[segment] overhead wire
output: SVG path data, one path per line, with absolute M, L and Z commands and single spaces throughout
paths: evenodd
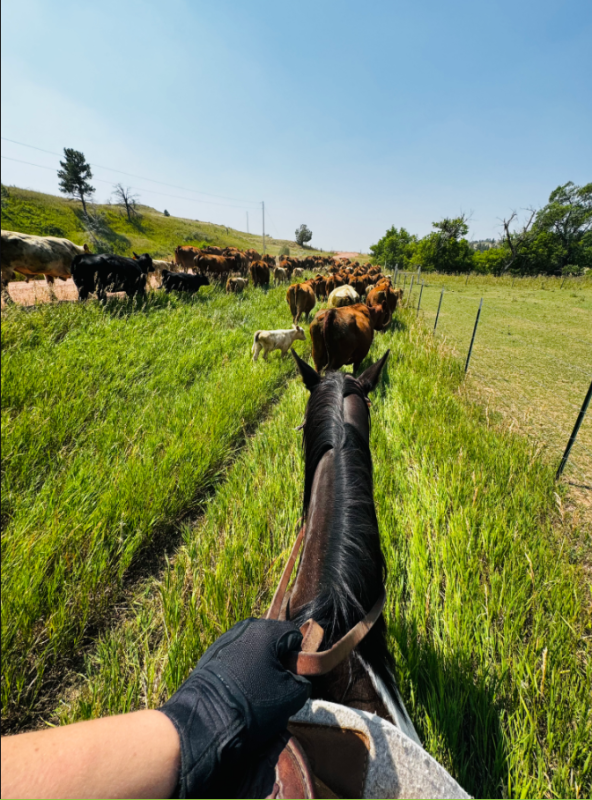
M 247 200 L 224 196 L 192 189 L 167 183 L 143 176 L 138 175 L 107 166 L 97 164 L 93 162 L 89 162 L 90 165 L 99 169 L 103 169 L 154 183 L 188 192 L 232 201 L 238 203 L 244 203 L 252 205 L 259 205 L 258 201 Z M 31 149 L 57 156 L 62 158 L 64 154 L 51 151 L 14 140 L 0 135 L 1 140 Z
M 131 186 L 128 188 L 143 192 L 150 193 L 169 198 L 215 206 L 235 208 L 245 209 L 247 207 L 224 203 L 219 203 L 208 200 L 202 200 L 194 198 L 183 197 L 166 193 L 159 192 L 159 191 L 143 187 Z M 55 168 L 45 166 L 19 159 L 2 155 L 2 159 L 24 164 L 55 172 Z M 115 186 L 115 182 L 93 177 L 92 180 L 113 186 Z

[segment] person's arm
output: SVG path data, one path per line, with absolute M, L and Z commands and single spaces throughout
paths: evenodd
M 180 741 L 175 727 L 165 715 L 156 710 L 144 710 L 137 712 L 78 723 L 47 730 L 37 731 L 3 738 L 1 744 L 1 797 L 8 798 L 169 798 L 177 783 L 181 761 Z
M 206 652 L 187 680 L 160 709 L 135 712 L 2 739 L 1 798 L 153 798 L 206 796 L 210 787 L 240 770 L 243 759 L 253 755 L 287 725 L 289 717 L 303 706 L 310 694 L 311 687 L 308 679 L 292 674 L 282 663 L 289 654 L 300 649 L 302 635 L 292 622 L 250 619 L 239 623 L 220 637 Z

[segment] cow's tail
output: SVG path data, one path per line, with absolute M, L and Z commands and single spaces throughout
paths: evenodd
M 295 294 L 295 292 L 288 289 L 287 295 L 291 314 L 295 323 L 298 311 L 297 308 L 297 304 Z
M 260 330 L 255 333 L 253 343 L 254 345 L 258 342 L 259 336 L 260 335 L 262 331 Z

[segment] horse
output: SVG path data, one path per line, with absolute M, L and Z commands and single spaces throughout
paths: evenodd
M 300 627 L 311 618 L 325 631 L 319 650 L 329 650 L 361 621 L 383 594 L 386 577 L 386 565 L 382 551 L 373 495 L 373 469 L 369 442 L 370 432 L 369 394 L 376 388 L 390 351 L 357 378 L 347 373 L 330 371 L 324 379 L 293 351 L 301 377 L 310 394 L 303 425 L 305 476 L 302 513 L 305 532 L 301 559 L 284 616 Z M 346 659 L 327 675 L 312 677 L 313 697 L 374 713 L 416 736 L 401 700 L 394 678 L 394 664 L 387 645 L 385 618 L 381 614 L 365 637 Z
M 425 753 L 399 693 L 394 674 L 394 662 L 388 648 L 384 617 L 386 566 L 382 551 L 373 494 L 373 471 L 370 447 L 370 393 L 376 389 L 390 350 L 355 379 L 354 375 L 330 370 L 323 378 L 291 349 L 302 380 L 310 393 L 302 425 L 305 472 L 302 512 L 303 523 L 266 617 L 290 620 L 303 631 L 302 650 L 286 665 L 295 673 L 309 677 L 312 685 L 311 701 L 290 720 L 287 732 L 274 740 L 258 762 L 250 765 L 238 797 L 469 797 L 435 760 Z M 301 547 L 301 555 L 291 592 L 286 590 Z

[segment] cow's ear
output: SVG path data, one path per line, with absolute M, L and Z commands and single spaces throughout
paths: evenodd
M 365 395 L 367 395 L 375 389 L 378 384 L 382 370 L 387 360 L 390 353 L 390 349 L 385 352 L 382 358 L 366 369 L 357 379 L 360 384 Z
M 134 260 L 138 260 L 139 258 L 139 256 L 134 252 L 133 251 L 133 256 Z
M 311 391 L 320 383 L 320 376 L 309 364 L 299 357 L 293 348 L 291 348 L 291 353 L 295 361 L 301 375 L 303 381 L 307 389 Z

